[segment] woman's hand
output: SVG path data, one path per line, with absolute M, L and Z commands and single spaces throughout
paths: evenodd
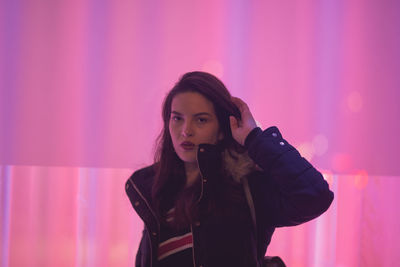
M 233 103 L 237 106 L 241 114 L 241 119 L 240 121 L 233 116 L 230 116 L 230 125 L 232 133 L 233 138 L 240 144 L 244 146 L 245 140 L 248 135 L 253 129 L 257 127 L 256 123 L 249 109 L 249 108 L 245 102 L 239 98 L 235 97 L 232 97 L 231 99 Z

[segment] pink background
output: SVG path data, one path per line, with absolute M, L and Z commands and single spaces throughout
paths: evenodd
M 166 93 L 183 73 L 194 70 L 208 71 L 222 78 L 232 94 L 245 100 L 262 128 L 277 125 L 285 137 L 324 174 L 335 194 L 335 200 L 328 212 L 316 220 L 297 227 L 277 229 L 267 254 L 281 256 L 289 266 L 394 266 L 400 262 L 400 210 L 399 206 L 400 166 L 397 153 L 400 149 L 400 48 L 400 2 L 393 0 L 371 1 L 352 0 L 298 1 L 122 1 L 90 0 L 82 1 L 2 0 L 0 7 L 0 266 L 132 266 L 142 229 L 142 223 L 132 209 L 124 191 L 124 183 L 132 171 L 151 163 L 154 141 L 161 128 L 160 106 Z

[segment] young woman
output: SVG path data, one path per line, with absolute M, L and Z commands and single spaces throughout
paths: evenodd
M 287 142 L 276 127 L 270 127 L 263 131 L 257 126 L 247 105 L 240 98 L 232 97 L 222 82 L 213 75 L 203 72 L 191 72 L 184 75 L 167 95 L 163 104 L 162 113 L 164 126 L 158 140 L 158 145 L 154 164 L 133 173 L 126 183 L 126 191 L 134 209 L 144 222 L 143 236 L 136 256 L 136 266 L 148 267 L 153 266 L 241 266 L 245 267 L 262 266 L 264 257 L 275 227 L 298 225 L 317 217 L 327 210 L 333 199 L 333 195 L 322 175 Z

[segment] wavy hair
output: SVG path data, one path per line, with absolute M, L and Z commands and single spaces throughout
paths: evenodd
M 198 216 L 198 211 L 195 206 L 195 202 L 196 198 L 199 194 L 199 180 L 190 188 L 184 190 L 186 179 L 183 162 L 175 153 L 169 129 L 169 125 L 171 116 L 171 105 L 175 96 L 181 93 L 190 92 L 195 92 L 200 94 L 210 101 L 213 105 L 219 124 L 220 130 L 223 134 L 223 138 L 218 144 L 222 149 L 241 153 L 244 151 L 242 146 L 236 142 L 232 136 L 230 125 L 229 116 L 233 116 L 240 119 L 240 112 L 236 105 L 231 101 L 231 95 L 223 83 L 213 75 L 205 72 L 196 71 L 184 74 L 166 96 L 163 103 L 162 110 L 163 128 L 157 140 L 155 156 L 154 157 L 156 173 L 152 189 L 152 195 L 154 206 L 159 217 L 164 218 L 169 209 L 175 206 L 175 225 L 180 226 L 186 226 L 194 220 Z M 234 187 L 232 180 L 226 179 L 221 179 L 221 184 L 225 183 L 231 184 L 227 188 Z M 210 207 L 215 206 L 215 203 L 211 203 Z

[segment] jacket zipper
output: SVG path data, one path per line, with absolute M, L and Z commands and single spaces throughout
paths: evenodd
M 192 236 L 192 256 L 193 266 L 196 267 L 195 261 L 195 257 L 194 248 L 195 247 L 194 243 L 193 228 L 192 224 L 191 223 L 190 228 Z
M 199 203 L 203 196 L 204 188 L 204 176 L 201 170 L 198 160 L 197 161 L 197 165 L 199 169 L 200 176 L 201 182 L 201 188 L 200 195 L 197 201 L 197 205 Z M 196 267 L 195 258 L 195 247 L 193 229 L 193 224 L 190 224 L 190 228 L 192 236 L 192 256 L 193 266 Z
M 204 186 L 204 176 L 199 165 L 199 163 L 197 159 L 197 163 L 199 170 L 201 181 L 201 189 L 199 199 L 198 197 L 197 203 L 199 203 L 203 196 Z

